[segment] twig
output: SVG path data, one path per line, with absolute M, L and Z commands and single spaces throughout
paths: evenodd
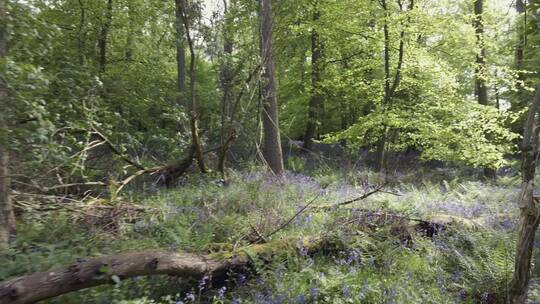
M 333 208 L 338 207 L 346 205 L 365 199 L 370 196 L 376 193 L 381 192 L 385 185 L 380 185 L 375 189 L 369 192 L 365 193 L 361 196 L 353 199 L 338 203 L 332 206 Z
M 309 206 L 315 202 L 317 198 L 319 198 L 322 193 L 323 192 L 319 192 L 315 197 L 299 210 L 287 221 L 281 225 L 276 229 L 267 235 L 266 238 L 268 238 L 286 227 L 296 218 L 306 210 Z M 254 241 L 253 241 L 248 244 L 252 244 L 257 242 L 261 240 L 261 236 Z
M 113 153 L 117 155 L 123 160 L 129 164 L 141 170 L 145 170 L 146 169 L 143 165 L 136 161 L 132 160 L 119 151 L 105 135 L 100 132 L 94 127 L 93 128 L 94 134 L 95 134 L 102 138 L 102 139 L 111 150 Z

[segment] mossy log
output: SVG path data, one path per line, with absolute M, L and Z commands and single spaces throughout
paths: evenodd
M 269 261 L 279 256 L 285 256 L 298 253 L 300 247 L 311 253 L 319 251 L 332 251 L 336 248 L 344 248 L 339 239 L 331 236 L 313 236 L 311 237 L 289 238 L 259 244 L 255 244 L 233 250 L 224 250 L 207 254 L 197 254 L 181 252 L 154 250 L 146 250 L 99 257 L 75 263 L 68 266 L 47 271 L 35 273 L 5 281 L 0 283 L 0 304 L 9 303 L 17 304 L 32 303 L 82 289 L 105 284 L 111 284 L 118 280 L 139 276 L 160 275 L 170 275 L 185 278 L 199 279 L 205 276 L 215 279 L 224 278 L 229 272 L 233 273 L 240 269 L 249 269 L 254 259 Z M 463 227 L 463 221 L 457 220 L 453 217 L 445 217 L 442 221 L 441 216 L 428 220 L 413 219 L 397 214 L 378 211 L 370 212 L 353 218 L 341 223 L 343 227 L 351 225 L 362 227 L 367 223 L 376 226 L 390 226 L 392 235 L 404 239 L 409 242 L 411 234 L 415 232 L 427 237 L 431 237 L 449 225 L 456 224 Z
M 33 303 L 67 293 L 99 285 L 115 283 L 115 281 L 137 276 L 160 275 L 170 275 L 188 278 L 200 278 L 207 276 L 214 278 L 227 275 L 228 271 L 245 267 L 249 267 L 254 257 L 269 260 L 278 255 L 297 253 L 300 246 L 311 251 L 317 251 L 332 244 L 334 240 L 330 238 L 318 237 L 304 237 L 279 240 L 263 244 L 254 245 L 233 251 L 202 255 L 169 251 L 151 250 L 124 253 L 100 257 L 78 262 L 68 266 L 47 271 L 35 273 L 5 281 L 0 283 L 0 304 L 16 304 Z

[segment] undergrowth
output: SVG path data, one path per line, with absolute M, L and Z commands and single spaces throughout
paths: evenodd
M 519 181 L 514 177 L 502 177 L 492 184 L 457 178 L 436 180 L 403 177 L 403 182 L 396 182 L 368 198 L 342 208 L 328 208 L 323 212 L 308 208 L 278 232 L 274 231 L 314 198 L 313 206 L 328 206 L 357 197 L 376 188 L 377 175 L 367 172 L 341 173 L 333 171 L 312 172 L 309 176 L 290 172 L 280 179 L 252 170 L 231 173 L 229 185 L 225 186 L 208 177 L 193 178 L 185 186 L 169 190 L 163 189 L 144 199 L 134 199 L 133 203 L 155 210 L 137 217 L 118 221 L 114 230 L 86 223 L 66 208 L 52 211 L 40 217 L 20 221 L 18 239 L 11 250 L 0 255 L 0 280 L 37 271 L 42 271 L 89 257 L 147 248 L 159 248 L 204 253 L 220 248 L 241 247 L 258 238 L 276 232 L 268 240 L 292 236 L 331 234 L 345 243 L 344 247 L 310 254 L 299 245 L 298 253 L 259 263 L 255 260 L 256 272 L 231 275 L 227 281 L 213 287 L 206 278 L 197 282 L 186 282 L 176 278 L 163 276 L 126 279 L 111 286 L 103 286 L 50 299 L 49 303 L 345 303 L 504 303 L 513 266 L 517 213 L 516 201 Z M 410 218 L 435 219 L 443 217 L 460 220 L 433 237 L 413 234 L 406 243 L 385 226 L 370 231 L 342 226 L 340 220 L 365 209 L 398 213 Z M 533 286 L 531 293 L 533 299 L 538 292 Z

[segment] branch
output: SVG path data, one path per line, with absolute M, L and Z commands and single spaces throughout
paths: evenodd
M 106 144 L 111 150 L 113 153 L 117 155 L 123 160 L 129 164 L 141 170 L 145 170 L 146 169 L 143 165 L 136 161 L 130 159 L 118 150 L 106 136 L 100 132 L 94 127 L 93 128 L 93 133 L 99 136 Z
M 249 243 L 252 244 L 256 243 L 262 239 L 266 239 L 280 231 L 286 227 L 296 218 L 301 214 L 311 205 L 312 205 L 321 194 L 323 192 L 319 192 L 316 196 L 303 207 L 299 210 L 287 221 L 281 225 L 276 229 L 270 233 L 265 237 L 260 236 L 255 240 Z
M 374 194 L 379 192 L 383 189 L 385 185 L 381 185 L 369 192 L 365 193 L 361 196 L 353 199 L 338 203 L 332 206 L 333 207 L 335 208 L 346 205 L 351 204 L 358 201 L 365 199 Z

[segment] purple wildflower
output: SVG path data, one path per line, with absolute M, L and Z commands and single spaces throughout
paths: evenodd
M 242 274 L 240 274 L 238 278 L 238 284 L 240 285 L 244 285 L 246 282 L 246 276 Z
M 195 297 L 193 293 L 189 292 L 190 293 L 187 293 L 184 299 L 187 302 L 191 302 L 195 301 Z
M 307 302 L 307 300 L 305 296 L 304 295 L 300 295 L 296 297 L 295 302 L 298 304 L 306 304 Z
M 351 293 L 349 288 L 347 284 L 343 285 L 342 290 L 343 296 L 346 300 L 347 299 L 351 298 Z
M 227 289 L 226 286 L 221 287 L 218 291 L 218 298 L 219 300 L 223 300 Z

